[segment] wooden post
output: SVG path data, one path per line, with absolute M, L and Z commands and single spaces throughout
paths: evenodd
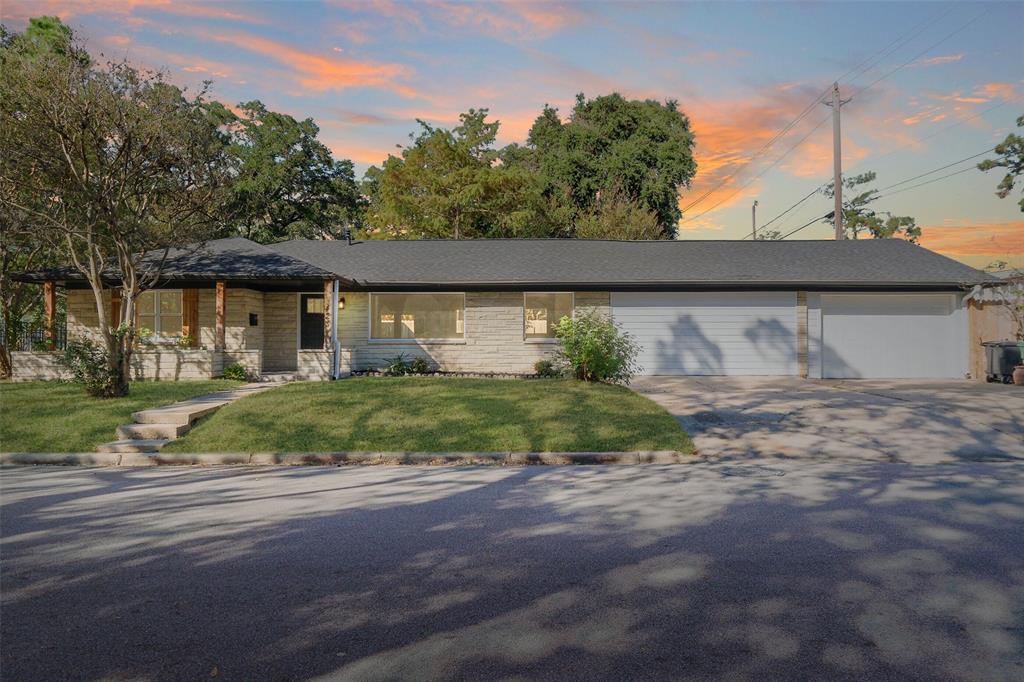
M 323 320 L 324 328 L 324 339 L 323 348 L 326 350 L 333 350 L 332 339 L 334 311 L 332 310 L 333 290 L 333 280 L 324 280 L 323 292 L 324 300 L 324 304 L 323 308 L 324 312 Z
M 44 284 L 44 303 L 45 325 L 45 333 L 46 345 L 49 350 L 55 350 L 56 332 L 56 287 L 54 281 L 46 281 Z
M 113 288 L 111 291 L 111 299 L 110 322 L 112 328 L 115 332 L 120 325 L 121 319 L 122 289 L 120 288 Z
M 808 322 L 807 291 L 797 291 L 797 355 L 798 375 L 802 378 L 807 378 L 809 374 L 809 365 L 808 360 L 809 356 L 808 337 Z
M 215 330 L 215 350 L 224 350 L 225 346 L 226 289 L 226 281 L 216 281 L 216 307 Z
M 191 288 L 182 290 L 182 308 L 183 320 L 182 335 L 191 338 L 191 342 L 188 347 L 194 348 L 198 347 L 199 338 L 198 315 L 198 289 Z

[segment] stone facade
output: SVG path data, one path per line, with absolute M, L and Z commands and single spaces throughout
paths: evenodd
M 369 339 L 369 294 L 362 292 L 342 292 L 346 305 L 340 316 L 339 339 L 342 348 L 351 353 L 351 370 L 358 371 L 383 367 L 387 359 L 404 353 L 408 359 L 424 357 L 442 371 L 531 373 L 537 361 L 551 355 L 558 345 L 553 341 L 529 341 L 524 338 L 523 292 L 467 292 L 465 307 L 465 332 L 463 340 L 426 343 L 413 340 L 373 341 Z M 576 292 L 575 309 L 592 308 L 610 314 L 610 296 L 608 292 Z
M 227 295 L 224 353 L 214 353 L 215 295 L 213 288 L 199 290 L 198 300 L 199 349 L 141 344 L 134 356 L 133 367 L 137 378 L 186 379 L 216 377 L 228 363 L 240 362 L 253 374 L 271 371 L 293 371 L 301 378 L 326 378 L 331 375 L 331 351 L 298 349 L 298 293 L 261 292 L 228 286 Z M 339 322 L 342 373 L 382 367 L 387 359 L 404 353 L 408 358 L 423 357 L 440 370 L 491 373 L 530 373 L 536 361 L 550 356 L 557 346 L 556 342 L 524 339 L 523 292 L 466 292 L 465 297 L 465 332 L 463 340 L 425 343 L 414 340 L 374 341 L 369 339 L 369 294 L 362 292 L 340 292 L 346 303 Z M 67 292 L 68 340 L 88 339 L 103 343 L 91 290 L 71 290 Z M 15 376 L 19 378 L 55 378 L 58 372 L 48 354 L 16 354 Z M 610 294 L 606 292 L 575 292 L 575 309 L 594 308 L 610 315 Z
M 60 364 L 59 360 L 63 354 L 59 352 L 49 351 L 31 351 L 25 352 L 17 351 L 11 353 L 12 361 L 12 373 L 11 380 L 17 382 L 22 381 L 71 379 L 70 372 Z

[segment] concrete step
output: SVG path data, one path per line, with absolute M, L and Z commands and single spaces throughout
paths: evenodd
M 187 426 L 197 419 L 215 411 L 225 404 L 230 401 L 211 402 L 201 404 L 196 403 L 187 405 L 180 403 L 161 408 L 156 408 L 132 413 L 133 421 L 138 424 L 167 424 L 183 426 Z
M 296 374 L 291 372 L 273 372 L 261 374 L 256 381 L 262 383 L 286 383 L 296 381 Z
M 156 453 L 165 445 L 170 441 L 167 439 L 142 439 L 138 440 L 120 440 L 100 445 L 97 449 L 98 452 L 132 453 Z
M 116 437 L 120 440 L 144 440 L 159 439 L 174 440 L 189 431 L 191 425 L 170 423 L 158 424 L 142 423 L 144 424 L 129 424 L 118 426 L 116 432 Z

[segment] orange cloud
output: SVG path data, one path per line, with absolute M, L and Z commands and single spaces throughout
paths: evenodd
M 963 259 L 967 257 L 982 257 L 994 260 L 999 258 L 1024 256 L 1024 219 L 1016 221 L 954 225 L 922 226 L 921 245 L 954 258 Z
M 227 20 L 252 24 L 268 24 L 267 19 L 256 14 L 238 12 L 227 9 L 220 3 L 192 2 L 184 0 L 5 0 L 2 17 L 6 20 L 26 21 L 31 17 L 43 15 L 56 15 L 66 21 L 72 17 L 96 14 L 109 14 L 127 16 L 134 14 L 139 10 L 210 19 Z
M 963 59 L 964 55 L 962 52 L 957 54 L 939 56 L 923 59 L 915 63 L 916 66 L 930 66 L 957 62 Z
M 203 38 L 232 45 L 273 60 L 299 73 L 297 82 L 307 88 L 320 91 L 341 90 L 358 87 L 372 87 L 386 89 L 406 97 L 413 97 L 418 94 L 414 89 L 398 82 L 399 78 L 411 75 L 410 68 L 398 64 L 378 63 L 334 56 L 320 55 L 304 51 L 286 44 L 246 33 L 234 32 L 201 32 Z

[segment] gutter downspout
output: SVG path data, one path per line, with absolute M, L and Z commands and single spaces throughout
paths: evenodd
M 340 378 L 340 348 L 338 327 L 339 329 L 340 316 L 338 312 L 339 308 L 339 294 L 340 282 L 336 278 L 333 283 L 331 301 L 331 313 L 333 321 L 332 328 L 332 347 L 333 351 L 332 362 L 332 379 L 336 379 Z

